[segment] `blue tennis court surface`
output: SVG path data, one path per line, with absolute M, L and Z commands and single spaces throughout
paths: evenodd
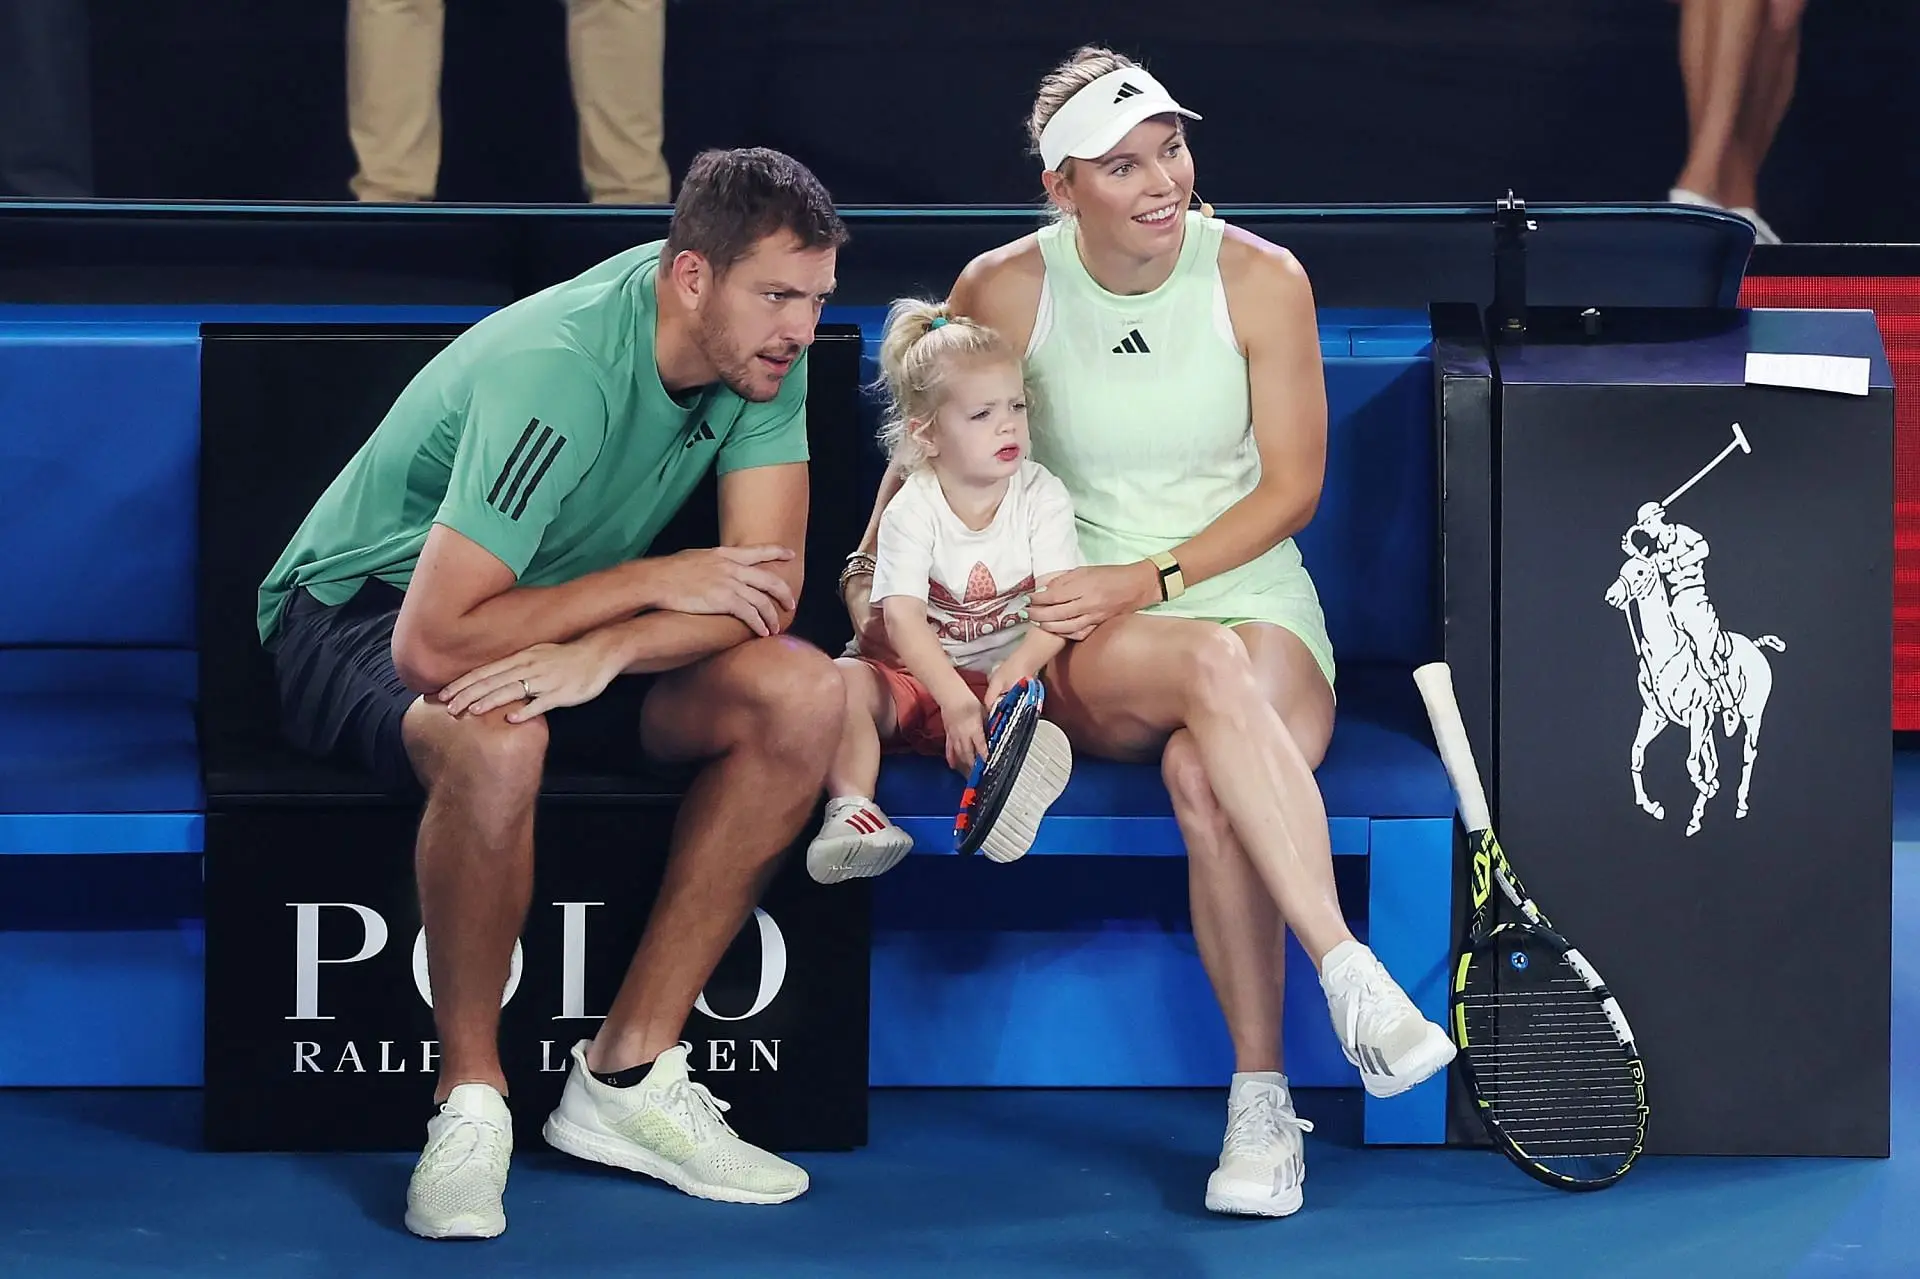
M 191 1091 L 0 1092 L 0 1275 L 39 1276 L 635 1275 L 712 1276 L 1265 1276 L 1427 1276 L 1555 1273 L 1564 1276 L 1908 1276 L 1920 1274 L 1920 1015 L 1920 757 L 1902 756 L 1896 780 L 1892 1157 L 1887 1160 L 1646 1159 L 1624 1183 L 1599 1194 L 1571 1196 L 1536 1185 L 1495 1155 L 1472 1151 L 1363 1148 L 1357 1093 L 1302 1092 L 1299 1111 L 1313 1120 L 1305 1209 L 1286 1221 L 1224 1219 L 1204 1212 L 1201 1199 L 1225 1118 L 1223 1093 L 1178 1091 L 876 1091 L 868 1149 L 804 1158 L 814 1185 L 802 1200 L 772 1209 L 711 1204 L 540 1150 L 521 1150 L 508 1189 L 508 1234 L 488 1244 L 429 1244 L 406 1235 L 399 1222 L 411 1156 L 215 1155 L 198 1150 L 199 1093 Z

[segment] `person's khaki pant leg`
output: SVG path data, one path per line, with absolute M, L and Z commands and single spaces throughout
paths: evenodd
M 433 199 L 441 156 L 441 116 L 439 100 L 443 51 L 444 0 L 349 0 L 347 35 L 348 125 L 359 168 L 349 187 L 361 201 L 410 202 Z
M 671 201 L 671 180 L 663 154 L 663 71 L 665 36 L 665 0 L 568 0 L 568 53 L 579 126 L 581 166 L 589 198 L 596 203 L 663 204 Z

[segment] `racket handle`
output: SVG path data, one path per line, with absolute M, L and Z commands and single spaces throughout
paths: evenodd
M 1413 677 L 1425 703 L 1438 748 L 1457 795 L 1462 820 L 1469 831 L 1475 833 L 1491 829 L 1490 811 L 1457 703 L 1449 666 L 1443 662 L 1434 662 L 1415 669 Z

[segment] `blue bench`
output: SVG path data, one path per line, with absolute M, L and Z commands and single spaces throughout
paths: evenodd
M 232 319 L 461 319 L 446 309 L 122 308 L 111 310 L 0 307 L 0 446 L 7 458 L 0 526 L 16 548 L 3 585 L 12 606 L 0 623 L 0 763 L 0 854 L 52 854 L 76 894 L 105 874 L 157 875 L 156 911 L 196 876 L 204 806 L 195 747 L 193 661 L 199 322 Z M 1224 1032 L 1185 923 L 1182 850 L 1156 770 L 1083 761 L 1030 860 L 983 875 L 951 858 L 917 857 L 876 885 L 871 1062 L 874 1085 L 1219 1085 L 1229 1068 Z M 1299 541 L 1322 592 L 1341 667 L 1339 728 L 1320 772 L 1342 891 L 1360 930 L 1430 1015 L 1440 1014 L 1451 931 L 1452 799 L 1427 739 L 1408 673 L 1438 652 L 1437 492 L 1431 373 L 1423 315 L 1328 311 L 1321 330 L 1332 412 L 1328 480 L 1319 515 Z M 14 973 L 24 1030 L 0 1043 L 0 1085 L 196 1084 L 200 1074 L 200 938 L 191 910 L 119 916 L 36 927 L 32 908 L 16 903 L 0 922 L 0 960 Z M 1334 1045 L 1311 969 L 1297 953 L 1289 969 L 1288 1070 L 1301 1085 L 1358 1085 Z M 881 796 L 929 852 L 947 848 L 957 781 L 929 761 L 891 762 Z M 1444 1082 L 1437 1079 L 1397 1100 L 1367 1102 L 1367 1138 L 1384 1142 L 1443 1141 Z M 142 1029 L 103 1048 L 93 1032 L 104 1018 Z

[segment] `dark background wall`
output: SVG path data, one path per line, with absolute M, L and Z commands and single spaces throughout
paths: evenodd
M 1663 200 L 1684 152 L 1684 106 L 1676 62 L 1677 8 L 1663 0 L 1276 0 L 1223 7 L 1109 0 L 1097 7 L 1011 0 L 674 0 L 668 13 L 668 157 L 677 176 L 701 146 L 755 143 L 780 146 L 810 163 L 842 203 L 1012 203 L 1038 195 L 1037 162 L 1026 155 L 1022 121 L 1038 76 L 1079 42 L 1105 42 L 1141 58 L 1207 119 L 1193 130 L 1202 193 L 1213 202 L 1411 202 L 1491 199 L 1510 186 L 1532 200 Z M 344 121 L 344 0 L 92 0 L 99 194 L 127 198 L 324 200 L 345 198 L 352 162 Z M 1920 240 L 1920 39 L 1920 5 L 1908 0 L 1811 0 L 1799 93 L 1764 177 L 1760 210 L 1790 240 Z M 561 0 L 448 0 L 443 200 L 562 203 L 580 199 Z

